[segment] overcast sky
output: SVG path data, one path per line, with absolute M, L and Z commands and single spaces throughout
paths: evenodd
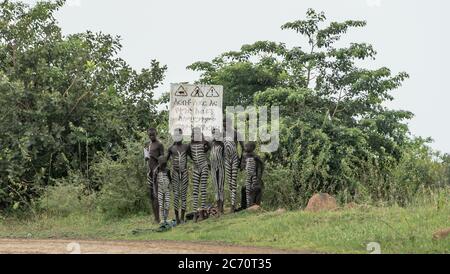
M 350 19 L 366 20 L 368 24 L 366 28 L 355 30 L 348 33 L 345 40 L 372 43 L 378 52 L 377 60 L 371 63 L 371 67 L 388 66 L 394 73 L 405 71 L 411 75 L 401 88 L 395 91 L 395 101 L 388 104 L 390 108 L 411 110 L 416 116 L 409 124 L 411 132 L 416 136 L 431 137 L 435 140 L 433 147 L 445 152 L 450 152 L 450 132 L 447 119 L 450 115 L 448 86 L 444 84 L 449 80 L 449 70 L 446 65 L 450 63 L 449 43 L 450 11 L 449 1 L 443 0 L 412 1 L 404 0 L 223 0 L 74 0 L 68 0 L 66 6 L 58 12 L 57 17 L 63 30 L 67 34 L 88 30 L 99 31 L 121 36 L 123 45 L 122 57 L 137 69 L 148 66 L 153 57 L 169 67 L 163 86 L 156 92 L 168 91 L 172 82 L 192 82 L 198 78 L 198 74 L 185 69 L 187 65 L 200 60 L 208 61 L 222 52 L 239 49 L 241 45 L 259 40 L 268 40 L 284 42 L 288 45 L 298 45 L 303 42 L 294 32 L 280 30 L 280 26 L 286 22 L 303 18 L 307 9 L 311 7 L 325 12 L 328 19 L 340 21 Z M 31 3 L 36 1 L 25 1 Z

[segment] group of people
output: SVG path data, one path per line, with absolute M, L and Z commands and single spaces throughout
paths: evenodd
M 238 133 L 229 127 L 228 132 L 217 129 L 212 130 L 212 137 L 210 141 L 205 140 L 200 128 L 193 128 L 190 143 L 183 143 L 183 131 L 179 128 L 175 129 L 172 136 L 174 142 L 165 154 L 164 145 L 158 140 L 156 128 L 149 128 L 148 133 L 150 141 L 144 149 L 144 157 L 148 164 L 148 182 L 150 190 L 150 195 L 155 221 L 166 225 L 168 219 L 171 197 L 173 191 L 174 211 L 177 224 L 185 222 L 187 205 L 187 195 L 189 183 L 188 164 L 188 156 L 193 161 L 192 178 L 193 190 L 192 195 L 194 212 L 193 216 L 194 222 L 208 217 L 207 206 L 207 183 L 210 175 L 214 187 L 216 204 L 219 214 L 224 214 L 224 193 L 225 181 L 228 181 L 230 196 L 231 212 L 246 208 L 255 204 L 260 204 L 262 195 L 262 175 L 265 165 L 255 152 L 256 145 L 253 141 L 245 143 L 238 140 Z M 246 179 L 241 191 L 241 206 L 237 209 L 237 178 L 239 170 L 245 170 Z M 238 143 L 241 147 L 242 152 L 239 156 Z M 224 129 L 228 126 L 224 120 Z M 170 161 L 171 169 L 167 166 Z

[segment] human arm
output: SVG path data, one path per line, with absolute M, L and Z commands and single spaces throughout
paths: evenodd
M 159 154 L 158 158 L 160 156 L 164 156 L 164 146 L 161 142 L 159 145 Z
M 245 168 L 246 163 L 244 154 L 241 155 L 243 156 L 239 159 L 240 163 L 239 166 L 241 170 L 244 170 Z
M 167 160 L 169 160 L 172 154 L 172 151 L 173 145 L 169 147 L 167 154 Z
M 255 157 L 257 165 L 257 179 L 262 185 L 262 180 L 263 174 L 265 167 L 264 163 L 260 157 Z

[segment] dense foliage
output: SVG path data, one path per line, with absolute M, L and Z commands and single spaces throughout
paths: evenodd
M 134 70 L 123 60 L 117 56 L 121 48 L 120 39 L 106 34 L 89 32 L 63 36 L 54 17 L 54 12 L 63 5 L 65 1 L 47 2 L 38 2 L 35 6 L 30 7 L 20 2 L 2 1 L 0 5 L 0 154 L 0 208 L 20 207 L 29 205 L 30 201 L 55 179 L 67 176 L 73 168 L 88 177 L 91 163 L 98 151 L 110 151 L 116 147 L 124 146 L 124 140 L 135 138 L 150 125 L 156 124 L 159 118 L 152 90 L 163 80 L 166 67 L 161 65 L 155 60 L 151 60 L 148 68 L 138 72 Z
M 156 101 L 153 91 L 162 81 L 167 68 L 155 60 L 150 60 L 148 68 L 137 72 L 118 56 L 121 49 L 120 38 L 101 33 L 88 32 L 64 36 L 53 15 L 65 2 L 39 2 L 31 7 L 21 2 L 5 0 L 0 5 L 0 210 L 43 209 L 54 214 L 68 214 L 74 210 L 81 211 L 98 210 L 112 217 L 149 210 L 142 150 L 145 129 L 150 126 L 157 127 L 167 148 L 167 111 L 158 111 L 158 104 L 167 102 L 167 95 Z M 263 155 L 266 161 L 264 205 L 268 207 L 300 208 L 314 192 L 327 192 L 337 196 L 340 201 L 383 202 L 406 204 L 422 191 L 449 185 L 450 160 L 448 155 L 441 155 L 428 148 L 426 140 L 410 138 L 406 123 L 413 113 L 387 109 L 383 103 L 392 99 L 392 93 L 409 76 L 405 73 L 393 74 L 388 68 L 368 69 L 361 65 L 362 61 L 374 59 L 376 54 L 372 46 L 364 43 L 352 43 L 343 46 L 339 39 L 349 30 L 366 26 L 364 21 L 327 22 L 324 14 L 309 9 L 305 19 L 284 24 L 281 28 L 294 31 L 306 42 L 300 46 L 288 47 L 283 43 L 264 41 L 242 46 L 239 51 L 226 52 L 209 62 L 196 62 L 188 68 L 203 72 L 199 82 L 223 85 L 225 90 L 224 106 L 281 106 L 280 147 L 275 153 Z
M 293 181 L 288 183 L 283 182 L 288 189 L 285 198 L 292 201 L 292 191 L 295 199 L 294 205 L 304 205 L 309 197 L 318 192 L 327 192 L 339 196 L 341 201 L 360 200 L 388 200 L 402 203 L 417 190 L 417 186 L 425 183 L 422 177 L 428 170 L 420 170 L 420 176 L 406 182 L 395 173 L 416 150 L 428 150 L 423 142 L 411 142 L 406 121 L 412 117 L 412 112 L 388 109 L 382 104 L 393 98 L 391 93 L 409 76 L 403 72 L 394 75 L 388 68 L 368 69 L 361 66 L 362 61 L 375 59 L 376 52 L 371 45 L 364 43 L 352 43 L 343 46 L 339 39 L 350 29 L 364 27 L 367 22 L 359 21 L 332 22 L 325 26 L 326 15 L 309 9 L 305 19 L 283 24 L 282 29 L 294 31 L 305 41 L 303 45 L 289 48 L 285 44 L 269 41 L 260 41 L 244 46 L 238 51 L 227 52 L 208 62 L 196 62 L 188 68 L 202 72 L 201 82 L 224 85 L 229 93 L 225 99 L 225 105 L 279 106 L 281 111 L 280 148 L 276 153 L 268 154 L 266 158 L 275 169 L 286 169 L 281 174 L 288 172 L 289 176 L 282 176 Z M 271 183 L 280 184 L 273 174 L 266 174 Z M 430 154 L 422 154 L 424 161 L 435 162 Z M 408 160 L 411 169 L 419 168 L 420 163 Z M 433 186 L 439 182 L 431 180 L 426 186 Z M 277 201 L 281 197 L 270 197 Z

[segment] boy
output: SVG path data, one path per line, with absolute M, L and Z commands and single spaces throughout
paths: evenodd
M 241 168 L 245 170 L 246 174 L 245 191 L 245 205 L 242 205 L 242 208 L 247 208 L 253 205 L 260 205 L 262 196 L 263 185 L 262 178 L 264 167 L 262 160 L 255 154 L 256 144 L 253 142 L 249 142 L 244 145 L 244 151 L 242 159 Z
M 237 132 L 233 127 L 231 123 L 228 123 L 227 119 L 223 119 L 224 137 L 224 151 L 225 171 L 225 175 L 227 179 L 229 187 L 231 199 L 231 212 L 236 212 L 237 181 L 237 177 L 239 169 L 239 164 L 241 160 L 238 154 L 237 145 L 239 143 L 243 151 L 244 146 L 242 141 L 239 141 L 239 136 Z
M 149 185 L 150 197 L 151 202 L 155 220 L 156 223 L 160 223 L 158 199 L 157 197 L 158 191 L 157 186 L 154 182 L 153 176 L 153 172 L 158 165 L 158 158 L 164 154 L 164 148 L 157 138 L 157 132 L 155 128 L 150 128 L 147 130 L 150 141 L 144 148 L 144 157 L 148 164 L 148 168 L 147 181 Z
M 190 155 L 190 146 L 187 144 L 183 144 L 183 134 L 182 129 L 178 128 L 174 130 L 173 138 L 174 142 L 172 146 L 168 149 L 168 160 L 172 157 L 172 183 L 174 195 L 174 210 L 177 224 L 184 223 L 185 221 L 185 215 L 187 204 L 188 177 L 187 166 L 187 156 Z M 181 220 L 179 214 L 179 205 L 181 199 Z
M 224 214 L 224 181 L 225 177 L 224 154 L 224 143 L 220 140 L 224 139 L 221 133 L 218 129 L 214 128 L 212 131 L 213 139 L 211 143 L 211 147 L 210 158 L 211 167 L 212 181 L 216 191 L 215 196 L 216 201 L 218 210 L 220 214 Z
M 200 128 L 194 127 L 192 133 L 190 147 L 190 155 L 192 160 L 194 164 L 193 177 L 193 208 L 196 212 L 199 208 L 199 214 L 195 214 L 194 221 L 198 221 L 197 220 L 199 216 L 201 221 L 206 218 L 206 207 L 207 185 L 208 176 L 209 164 L 207 160 L 207 153 L 209 149 L 209 144 L 205 140 Z M 199 198 L 199 194 L 200 195 L 201 205 L 198 209 Z
M 155 169 L 153 173 L 155 185 L 157 185 L 158 193 L 159 216 L 162 217 L 161 226 L 167 226 L 167 221 L 169 212 L 170 204 L 170 185 L 171 179 L 170 172 L 167 168 L 167 159 L 163 156 L 158 157 L 158 165 Z

